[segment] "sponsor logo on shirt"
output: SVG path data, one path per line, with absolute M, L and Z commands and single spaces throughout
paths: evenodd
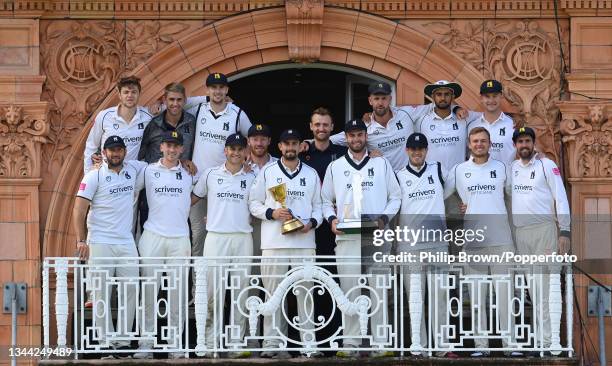
M 486 194 L 491 193 L 496 190 L 496 189 L 495 185 L 487 184 L 478 184 L 470 186 L 467 187 L 468 191 L 473 193 L 480 194 Z
M 560 171 L 558 167 L 556 167 L 552 169 L 553 174 L 556 175 L 560 176 Z
M 211 140 L 215 140 L 219 143 L 225 143 L 227 136 L 222 134 L 217 134 L 209 132 L 204 131 L 200 131 L 199 134 L 200 137 L 206 139 Z
M 287 196 L 290 197 L 305 197 L 305 192 L 301 191 L 292 190 L 288 190 L 287 192 Z
M 533 186 L 527 185 L 522 185 L 518 184 L 513 186 L 513 191 L 515 191 L 518 193 L 524 193 L 533 191 Z
M 80 191 L 82 191 L 86 189 L 86 183 L 80 183 L 79 188 Z
M 371 181 L 362 181 L 361 186 L 364 187 L 373 187 L 374 185 L 375 184 Z M 351 189 L 352 187 L 352 183 L 347 183 L 346 187 L 347 189 Z
M 434 138 L 430 139 L 430 140 L 432 144 L 455 143 L 460 142 L 460 138 L 457 136 L 454 136 L 450 137 L 442 137 Z
M 109 189 L 109 192 L 111 195 L 120 193 L 131 192 L 133 191 L 133 186 L 129 185 L 130 186 L 118 187 Z
M 235 199 L 244 200 L 245 196 L 242 194 L 230 192 L 219 192 L 216 194 L 217 198 Z
M 400 137 L 395 139 L 383 142 L 378 144 L 378 148 L 383 149 L 383 148 L 392 147 L 399 144 L 404 144 L 406 139 L 405 137 Z
M 142 139 L 142 136 L 138 136 L 134 137 L 124 137 L 123 139 L 125 143 L 133 144 L 140 143 Z
M 491 148 L 498 151 L 503 149 L 504 148 L 504 144 L 499 142 L 495 142 L 491 143 Z
M 165 186 L 160 187 L 156 187 L 154 191 L 156 193 L 162 194 L 169 193 L 182 193 L 183 191 L 184 190 L 180 187 L 170 187 L 163 185 Z
M 411 199 L 421 200 L 425 199 L 429 199 L 431 196 L 436 194 L 436 191 L 433 189 L 429 189 L 431 190 L 426 190 L 413 192 L 408 194 L 408 198 Z

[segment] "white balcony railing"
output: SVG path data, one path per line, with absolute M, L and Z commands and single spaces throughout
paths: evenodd
M 136 266 L 139 277 L 120 277 L 112 271 L 119 265 L 101 264 L 91 265 L 72 258 L 45 258 L 43 272 L 43 312 L 44 346 L 71 346 L 76 357 L 91 353 L 118 352 L 108 348 L 116 341 L 129 341 L 135 350 L 138 341 L 149 342 L 151 352 L 181 352 L 199 355 L 218 355 L 237 350 L 262 351 L 262 341 L 284 350 L 299 351 L 307 355 L 320 351 L 342 350 L 350 339 L 359 346 L 350 350 L 373 351 L 381 350 L 416 354 L 432 355 L 437 351 L 549 351 L 555 355 L 565 352 L 572 357 L 572 277 L 570 267 L 564 267 L 562 274 L 550 274 L 547 311 L 542 300 L 545 281 L 534 267 L 508 267 L 504 275 L 469 275 L 461 265 L 420 268 L 404 264 L 382 265 L 360 273 L 347 273 L 346 268 L 360 269 L 360 257 L 318 257 L 314 258 L 276 257 L 272 264 L 259 257 L 205 258 L 186 257 L 174 263 L 160 264 L 165 258 L 124 258 L 120 267 Z M 298 298 L 299 316 L 291 315 L 286 306 L 290 293 Z M 329 297 L 333 305 L 327 314 L 321 315 L 317 305 L 322 297 Z M 133 328 L 126 321 L 131 315 L 128 296 L 136 299 Z M 264 317 L 268 317 L 273 331 L 266 335 L 260 332 Z M 480 339 L 491 341 L 490 346 L 477 348 L 470 343 Z M 546 316 L 550 316 L 550 343 L 544 333 Z M 154 298 L 152 292 L 159 283 L 166 295 Z M 92 310 L 84 307 L 86 292 L 91 292 Z M 565 338 L 559 332 L 563 313 L 567 324 Z M 279 283 L 273 292 L 266 290 L 264 283 Z M 421 317 L 425 318 L 425 339 L 421 339 Z M 475 300 L 466 299 L 463 288 L 469 288 Z M 427 278 L 426 294 L 421 291 L 422 275 Z M 476 314 L 486 308 L 487 314 L 484 323 Z M 118 323 L 112 331 L 108 326 L 112 318 Z M 323 340 L 321 330 L 333 328 Z M 338 326 L 333 326 L 334 316 L 342 318 Z M 341 276 L 329 270 L 332 265 L 336 266 Z M 350 335 L 344 334 L 352 326 L 357 332 Z M 195 300 L 190 304 L 187 300 L 191 291 Z M 99 337 L 102 329 L 106 329 L 106 337 Z M 562 277 L 565 298 L 562 302 Z M 146 314 L 147 307 L 155 313 Z

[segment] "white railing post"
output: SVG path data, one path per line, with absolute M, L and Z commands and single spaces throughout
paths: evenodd
M 420 354 L 422 349 L 420 333 L 421 329 L 422 307 L 423 298 L 421 288 L 421 273 L 410 273 L 409 276 L 410 294 L 409 307 L 411 331 L 411 340 L 412 340 L 410 348 L 412 354 Z
M 198 258 L 195 261 L 194 273 L 195 271 L 195 297 L 194 301 L 195 307 L 196 329 L 197 338 L 196 339 L 196 347 L 195 351 L 197 356 L 204 356 L 206 348 L 205 330 L 207 318 L 208 306 L 207 291 L 208 293 L 207 284 L 207 272 L 208 268 L 206 259 L 202 258 Z
M 43 344 L 46 348 L 50 346 L 49 331 L 49 265 L 48 260 L 44 260 L 42 275 L 42 315 L 43 337 Z
M 560 336 L 560 322 L 562 309 L 561 298 L 560 278 L 560 274 L 558 273 L 551 273 L 549 283 L 549 312 L 550 316 L 551 338 L 550 352 L 554 355 L 558 355 L 561 353 Z
M 566 272 L 565 276 L 566 286 L 565 285 L 566 292 L 565 297 L 566 319 L 567 346 L 570 350 L 568 353 L 568 357 L 572 357 L 573 353 L 572 348 L 573 350 L 573 281 L 572 268 L 570 263 L 566 268 Z
M 57 331 L 57 344 L 60 348 L 66 345 L 66 337 L 68 313 L 69 304 L 67 283 L 68 259 L 57 259 L 55 270 L 56 274 L 56 286 L 55 307 Z

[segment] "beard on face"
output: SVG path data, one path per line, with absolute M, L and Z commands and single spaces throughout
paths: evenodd
M 376 108 L 373 110 L 376 115 L 380 117 L 386 115 L 389 110 L 388 106 L 387 108 Z
M 523 148 L 519 150 L 518 154 L 520 158 L 524 158 L 523 159 L 532 157 L 533 155 L 534 150 L 530 148 Z
M 366 145 L 365 142 L 359 141 L 355 142 L 352 142 L 348 144 L 351 151 L 358 153 L 362 152 L 365 148 Z
M 109 168 L 114 168 L 118 167 L 122 165 L 124 159 L 122 158 L 108 158 L 107 160 L 107 164 Z
M 283 157 L 287 160 L 292 161 L 296 159 L 297 159 L 297 151 L 295 150 L 288 150 L 283 153 Z
M 438 101 L 440 102 L 436 102 L 435 104 L 438 109 L 445 109 L 449 108 L 450 104 L 445 101 Z

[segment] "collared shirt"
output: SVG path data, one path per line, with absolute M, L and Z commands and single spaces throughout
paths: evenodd
M 84 154 L 84 172 L 87 173 L 92 167 L 91 155 L 95 153 L 100 152 L 107 138 L 114 135 L 122 137 L 126 145 L 126 153 L 125 160 L 138 160 L 138 155 L 144 131 L 151 120 L 153 116 L 143 107 L 138 107 L 131 121 L 126 121 L 118 115 L 119 106 L 114 106 L 100 112 L 96 117 L 87 139 Z
M 144 225 L 144 229 L 165 237 L 182 237 L 189 236 L 188 218 L 191 202 L 191 194 L 193 183 L 193 178 L 186 169 L 184 169 L 180 163 L 172 168 L 168 168 L 163 165 L 160 161 L 147 166 L 144 171 L 143 178 L 149 210 L 148 218 Z
M 510 180 L 508 168 L 503 162 L 490 158 L 483 164 L 475 163 L 473 157 L 468 160 L 457 165 L 449 172 L 445 186 L 445 197 L 449 196 L 456 191 L 463 203 L 467 205 L 466 214 L 464 218 L 464 229 L 483 230 L 484 236 L 481 240 L 474 241 L 467 245 L 473 247 L 513 245 L 507 214 L 505 199 L 505 193 L 510 194 Z
M 306 224 L 314 219 L 314 228 L 319 226 L 322 222 L 321 203 L 321 197 L 320 193 L 321 187 L 320 180 L 316 171 L 305 164 L 300 163 L 294 172 L 288 172 L 280 160 L 275 163 L 266 165 L 257 176 L 251 188 L 249 199 L 249 208 L 252 215 L 262 220 L 261 229 L 261 249 L 295 248 L 308 249 L 315 249 L 315 230 L 310 230 L 306 233 L 293 233 L 289 235 L 281 235 L 281 229 L 282 221 L 272 219 L 272 211 L 282 206 L 274 198 L 270 192 L 270 188 L 284 183 L 286 187 L 286 207 L 290 209 L 294 217 Z
M 192 160 L 198 169 L 197 178 L 208 168 L 219 166 L 225 162 L 226 158 L 224 152 L 225 142 L 228 136 L 235 133 L 240 133 L 244 136 L 247 136 L 251 123 L 246 113 L 237 106 L 232 103 L 228 103 L 223 111 L 216 113 L 212 110 L 210 102 L 206 102 L 206 97 L 191 97 L 187 99 L 185 110 L 196 117 L 196 134 L 194 144 Z
M 220 166 L 207 169 L 198 181 L 193 190 L 193 194 L 201 198 L 208 196 L 207 205 L 207 217 L 206 228 L 208 232 L 225 233 L 251 233 L 253 229 L 250 222 L 250 216 L 248 204 L 249 198 L 249 192 L 256 175 L 252 171 L 247 173 L 242 169 L 234 174 L 227 169 L 225 163 Z
M 433 110 L 415 123 L 415 131 L 424 134 L 428 139 L 428 146 L 427 159 L 433 161 L 439 161 L 442 165 L 443 170 L 447 171 L 455 165 L 466 160 L 466 154 L 467 124 L 466 120 L 460 119 L 453 113 L 448 116 L 443 118 L 439 116 Z
M 447 245 L 442 236 L 428 235 L 425 230 L 439 230 L 442 234 L 446 229 L 444 194 L 444 187 L 445 179 L 439 162 L 426 162 L 418 169 L 410 164 L 396 173 L 402 193 L 399 221 L 400 226 L 412 230 L 413 234 L 419 234 L 414 241 L 400 243 L 400 250 L 423 249 L 429 249 Z
M 408 136 L 414 132 L 413 121 L 414 121 L 413 110 L 424 111 L 431 107 L 426 106 L 421 106 L 417 108 L 407 106 L 402 108 L 395 107 L 391 107 L 392 118 L 388 122 L 385 127 L 376 122 L 373 115 L 367 129 L 368 138 L 367 145 L 368 150 L 377 150 L 381 151 L 384 157 L 388 159 L 395 171 L 399 170 L 405 166 L 408 162 L 408 158 L 405 152 L 405 146 Z M 346 140 L 345 133 L 341 132 L 330 137 L 331 142 L 338 145 L 346 146 Z
M 181 159 L 192 160 L 193 145 L 195 134 L 195 117 L 187 112 L 183 112 L 180 119 L 175 127 L 169 124 L 165 121 L 166 110 L 159 115 L 153 118 L 145 129 L 139 151 L 137 159 L 146 161 L 148 163 L 153 163 L 161 159 L 162 155 L 160 148 L 162 137 L 164 132 L 177 130 L 183 137 L 183 147 L 184 151 L 181 155 Z
M 361 162 L 357 163 L 347 154 L 336 160 L 329 165 L 326 172 L 321 193 L 323 202 L 323 215 L 330 223 L 336 216 L 340 222 L 346 218 L 359 219 L 363 215 L 385 215 L 389 220 L 398 212 L 400 205 L 401 193 L 399 185 L 389 161 L 383 157 L 370 158 L 367 154 Z M 360 189 L 354 189 L 353 184 L 360 181 L 361 185 Z M 337 236 L 337 240 L 341 240 L 342 236 Z M 345 217 L 349 215 L 358 217 Z M 355 202 L 358 198 L 361 202 Z
M 535 157 L 525 164 L 519 159 L 515 160 L 511 166 L 512 196 L 512 204 L 513 224 L 518 227 L 528 226 L 555 220 L 555 213 L 561 231 L 570 232 L 570 210 L 567 196 L 559 168 L 553 161 L 547 158 L 535 159 Z
M 255 176 L 259 174 L 260 170 L 262 169 L 269 164 L 274 163 L 279 159 L 273 156 L 268 153 L 268 160 L 260 169 L 259 165 L 252 161 L 248 163 L 248 164 Z
M 316 170 L 321 180 L 323 180 L 327 166 L 333 161 L 341 157 L 346 153 L 347 149 L 346 147 L 334 144 L 330 141 L 328 147 L 324 150 L 317 149 L 314 142 L 309 143 L 309 149 L 305 152 L 300 154 L 300 158 L 302 161 Z
M 132 230 L 134 197 L 142 187 L 142 182 L 139 178 L 147 164 L 143 162 L 132 160 L 125 161 L 122 168 L 118 173 L 108 168 L 106 161 L 96 170 L 92 170 L 85 174 L 80 184 L 77 196 L 91 201 L 91 207 L 87 218 L 88 240 L 89 244 L 134 244 Z
M 284 169 L 284 170 L 292 175 L 296 172 L 298 172 L 301 168 L 301 162 L 298 158 L 298 163 L 294 169 L 289 168 L 284 162 L 284 159 L 281 157 L 278 161 L 278 162 Z
M 516 152 L 512 139 L 514 128 L 514 123 L 512 119 L 502 112 L 496 120 L 490 123 L 484 118 L 484 114 L 479 112 L 470 112 L 468 125 L 467 129 L 468 133 L 475 127 L 483 127 L 489 131 L 491 138 L 491 143 L 490 154 L 491 158 L 501 161 L 508 166 L 515 160 Z

